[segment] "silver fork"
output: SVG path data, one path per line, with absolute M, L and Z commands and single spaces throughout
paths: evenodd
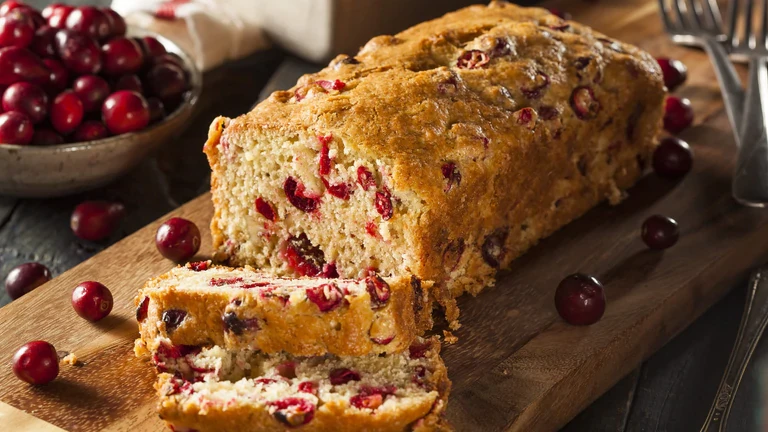
M 749 58 L 749 80 L 741 126 L 740 146 L 732 183 L 732 195 L 741 204 L 753 207 L 765 207 L 768 203 L 768 138 L 766 134 L 766 126 L 768 118 L 768 68 L 765 63 L 768 58 L 768 0 L 759 0 L 759 10 L 761 25 L 754 25 L 755 0 L 747 0 L 744 8 L 740 7 L 742 1 L 732 0 L 730 6 L 730 22 L 728 40 L 733 55 Z M 744 30 L 739 36 L 739 28 Z M 738 26 L 740 20 L 743 25 Z
M 735 142 L 739 145 L 740 139 L 739 129 L 742 122 L 742 108 L 744 100 L 744 91 L 741 86 L 741 82 L 733 65 L 728 58 L 728 54 L 722 44 L 726 39 L 718 6 L 716 0 L 659 0 L 659 7 L 665 30 L 676 44 L 699 46 L 706 51 L 713 65 L 721 90 L 726 111 L 733 130 Z

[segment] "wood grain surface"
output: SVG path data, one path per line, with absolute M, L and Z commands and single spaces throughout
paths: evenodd
M 454 386 L 449 406 L 449 417 L 459 431 L 552 430 L 560 427 L 718 300 L 750 267 L 768 257 L 768 214 L 736 206 L 728 194 L 734 148 L 711 68 L 703 53 L 672 47 L 660 29 L 654 0 L 634 0 L 573 10 L 575 17 L 607 34 L 637 44 L 656 55 L 671 55 L 682 59 L 690 69 L 689 84 L 679 92 L 693 101 L 699 124 L 684 134 L 696 153 L 694 171 L 680 183 L 664 182 L 650 174 L 630 191 L 630 198 L 618 207 L 601 206 L 537 246 L 500 277 L 498 285 L 475 298 L 461 298 L 463 328 L 456 332 L 460 342 L 443 350 Z M 60 377 L 48 386 L 31 387 L 15 379 L 9 367 L 0 368 L 0 421 L 19 426 L 17 430 L 44 430 L 29 419 L 29 415 L 65 430 L 156 431 L 163 427 L 154 412 L 153 371 L 132 357 L 132 341 L 137 335 L 132 299 L 143 281 L 172 267 L 156 253 L 152 239 L 161 218 L 12 304 L 0 309 L 0 362 L 7 364 L 16 348 L 28 340 L 43 339 L 52 342 L 59 350 L 75 352 L 85 364 L 81 367 L 63 366 Z M 552 304 L 554 288 L 563 276 L 576 271 L 590 272 L 601 278 L 607 289 L 608 307 L 604 320 L 590 327 L 570 327 L 559 320 Z M 76 316 L 69 303 L 72 288 L 82 280 L 97 279 L 110 287 L 115 296 L 115 308 L 111 316 L 99 324 L 90 324 Z M 657 212 L 679 220 L 682 236 L 676 247 L 662 253 L 647 251 L 638 238 L 642 219 Z M 205 231 L 202 251 L 210 251 L 207 227 L 211 212 L 207 194 L 171 213 L 194 220 Z

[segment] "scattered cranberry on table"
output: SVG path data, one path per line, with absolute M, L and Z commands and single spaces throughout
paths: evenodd
M 99 241 L 111 235 L 116 229 L 125 212 L 123 204 L 115 202 L 99 201 L 85 201 L 77 206 L 73 211 L 70 222 L 71 229 L 76 236 L 82 239 L 92 241 Z
M 573 325 L 590 325 L 599 321 L 605 312 L 606 302 L 603 286 L 597 279 L 591 276 L 579 273 L 568 276 L 560 282 L 557 288 L 555 296 L 555 306 L 560 316 L 567 322 Z
M 30 292 L 51 279 L 51 274 L 48 268 L 41 264 L 36 262 L 29 262 L 15 267 L 9 272 L 5 280 L 5 288 L 9 296 L 14 300 Z
M 688 127 L 693 123 L 694 113 L 690 101 L 686 98 L 681 98 L 674 96 L 668 96 L 665 102 L 665 110 L 663 120 L 664 128 L 669 132 L 673 134 L 678 134 Z
M 691 170 L 693 161 L 693 154 L 688 144 L 684 141 L 676 137 L 666 137 L 661 140 L 659 145 L 655 150 L 652 157 L 652 165 L 656 174 L 662 177 L 672 179 L 678 179 L 683 177 Z
M 661 250 L 666 249 L 672 246 L 678 241 L 679 235 L 678 223 L 674 219 L 661 215 L 653 215 L 644 221 L 641 230 L 641 238 L 650 249 Z
M 659 57 L 657 61 L 662 71 L 665 85 L 668 91 L 672 92 L 686 81 L 687 77 L 687 68 L 681 61 L 664 57 Z
M 73 308 L 79 316 L 89 321 L 94 322 L 98 321 L 106 317 L 111 311 L 113 307 L 113 296 L 109 289 L 101 283 L 93 281 L 86 281 L 81 283 L 74 289 L 71 300 Z
M 13 358 L 13 369 L 14 373 L 19 379 L 32 384 L 44 384 L 53 381 L 57 376 L 59 372 L 59 358 L 54 346 L 47 342 L 43 341 L 32 341 L 21 347 L 15 354 Z
M 185 261 L 194 256 L 199 249 L 201 241 L 201 236 L 198 227 L 191 221 L 179 217 L 175 217 L 166 221 L 158 228 L 155 241 L 158 251 L 166 258 L 176 262 L 180 262 Z

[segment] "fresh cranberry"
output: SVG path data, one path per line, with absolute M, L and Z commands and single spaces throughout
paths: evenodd
M 42 9 L 41 14 L 41 16 L 45 19 L 47 19 L 54 14 L 54 11 L 59 7 L 63 5 L 59 3 L 51 3 Z
M 292 177 L 288 177 L 285 181 L 283 186 L 284 192 L 287 198 L 292 205 L 303 212 L 310 213 L 315 211 L 319 204 L 319 199 L 305 195 L 305 186 Z
M 144 296 L 136 310 L 136 319 L 140 322 L 147 318 L 148 314 L 149 300 L 150 302 L 149 297 Z
M 67 70 L 62 63 L 54 59 L 44 59 L 43 63 L 49 70 L 47 78 L 43 80 L 42 85 L 50 96 L 57 95 L 67 87 L 69 80 L 69 75 Z
M 96 75 L 84 75 L 75 79 L 72 85 L 74 91 L 81 101 L 85 112 L 92 112 L 100 110 L 102 104 L 110 92 L 110 87 L 106 80 Z
M 646 245 L 651 249 L 660 250 L 666 249 L 674 245 L 677 241 L 679 237 L 679 231 L 677 222 L 673 219 L 662 215 L 654 215 L 645 220 L 642 226 L 641 232 L 641 236 Z
M 272 205 L 267 201 L 260 197 L 255 200 L 255 207 L 258 213 L 260 214 L 268 220 L 272 221 L 276 221 L 276 214 L 274 209 Z
M 46 25 L 37 29 L 32 40 L 30 48 L 33 52 L 42 58 L 53 57 L 57 55 L 55 43 L 55 36 L 58 30 L 52 27 Z
M 550 13 L 564 20 L 571 20 L 572 18 L 571 14 L 569 13 L 553 7 L 549 9 Z
M 576 115 L 579 119 L 586 120 L 596 117 L 601 108 L 599 101 L 597 100 L 591 87 L 585 86 L 580 86 L 573 90 L 570 100 L 570 104 Z
M 23 82 L 17 82 L 8 87 L 3 94 L 2 99 L 2 106 L 5 111 L 16 111 L 26 115 L 32 122 L 36 124 L 42 121 L 47 116 L 48 102 L 48 97 L 42 88 L 34 84 Z
M 109 132 L 102 122 L 95 120 L 88 120 L 79 125 L 72 135 L 72 142 L 82 142 L 93 141 L 105 138 L 109 136 Z
M 28 8 L 28 6 L 22 2 L 17 1 L 13 0 L 5 0 L 0 6 L 0 16 L 3 16 L 16 9 L 21 9 Z
M 388 220 L 392 218 L 393 212 L 393 208 L 390 194 L 386 189 L 382 192 L 376 192 L 375 197 L 375 207 L 378 213 L 381 215 L 383 220 Z
M 359 166 L 357 170 L 357 174 L 358 182 L 365 191 L 371 188 L 376 188 L 376 182 L 371 172 L 367 168 L 363 166 Z
M 49 72 L 38 57 L 28 49 L 15 47 L 0 48 L 0 85 L 7 86 L 19 81 L 26 81 L 38 84 L 44 84 L 49 79 Z
M 20 379 L 31 384 L 44 384 L 50 382 L 56 378 L 59 372 L 59 361 L 57 353 L 54 347 L 50 343 L 43 341 L 32 341 L 21 347 L 15 354 L 13 360 L 13 370 L 15 375 Z
M 73 90 L 68 90 L 59 94 L 54 100 L 51 106 L 50 119 L 52 126 L 61 134 L 66 135 L 74 131 L 79 126 L 83 119 L 84 113 L 83 104 Z
M 457 60 L 457 67 L 460 69 L 471 69 L 482 68 L 490 62 L 490 56 L 486 53 L 482 51 L 478 50 L 470 50 L 462 53 Z
M 106 17 L 108 21 L 109 26 L 111 30 L 110 35 L 112 37 L 120 37 L 125 35 L 127 31 L 127 26 L 125 21 L 122 16 L 112 9 L 104 7 L 99 9 Z
M 390 296 L 391 292 L 390 287 L 384 279 L 377 275 L 373 275 L 366 278 L 366 289 L 370 297 L 371 305 L 372 310 L 379 309 L 385 306 Z
M 555 302 L 556 308 L 561 317 L 567 322 L 573 325 L 590 325 L 596 323 L 603 315 L 605 311 L 606 301 L 602 284 L 594 277 L 578 273 L 569 276 L 562 280 L 557 288 L 555 296 Z
M 57 4 L 53 4 L 43 10 L 43 16 L 47 19 L 48 25 L 54 28 L 60 29 L 65 28 L 67 19 L 70 13 L 74 10 L 73 6 Z M 48 16 L 46 17 L 46 13 Z
M 686 98 L 679 98 L 675 96 L 667 96 L 665 104 L 665 110 L 663 120 L 664 128 L 672 134 L 678 134 L 693 124 L 694 114 L 690 101 Z
M 274 366 L 279 375 L 285 378 L 289 379 L 293 379 L 297 377 L 295 370 L 296 366 L 295 362 L 291 361 L 287 361 Z
M 508 229 L 500 229 L 490 234 L 486 237 L 482 246 L 481 253 L 484 260 L 488 265 L 494 268 L 499 268 L 501 263 L 503 260 L 506 253 L 505 245 L 508 234 Z
M 152 67 L 147 73 L 145 77 L 145 82 L 149 93 L 170 104 L 180 101 L 182 95 L 187 88 L 186 78 L 183 70 L 180 68 L 171 64 L 160 64 Z
M 166 331 L 170 334 L 171 333 L 182 324 L 188 314 L 185 311 L 176 309 L 170 309 L 164 311 L 161 318 L 166 327 Z
M 185 70 L 185 65 L 183 60 L 178 55 L 174 53 L 167 52 L 159 55 L 152 57 L 151 62 L 152 66 L 155 66 L 163 64 L 169 64 L 174 65 L 181 69 L 181 70 Z
M 125 208 L 123 204 L 115 202 L 99 201 L 84 201 L 77 206 L 74 210 L 71 217 L 70 224 L 73 233 L 79 238 L 90 241 L 98 241 L 108 237 L 117 229 L 120 221 L 125 213 Z
M 140 79 L 136 74 L 130 74 L 119 77 L 114 83 L 114 91 L 126 90 L 130 91 L 134 91 L 141 94 L 143 93 L 143 85 Z
M 155 37 L 149 36 L 145 36 L 137 39 L 144 53 L 145 57 L 150 58 L 155 58 L 167 53 L 165 48 Z
M 107 127 L 111 133 L 116 135 L 140 130 L 146 127 L 149 123 L 150 116 L 149 107 L 144 97 L 135 92 L 122 90 L 114 93 L 107 97 L 102 106 L 102 117 Z
M 33 290 L 51 279 L 51 274 L 48 268 L 41 264 L 34 262 L 30 262 L 14 267 L 8 274 L 5 280 L 5 288 L 8 294 L 13 300 L 17 299 Z
M 689 146 L 686 142 L 675 137 L 666 137 L 661 140 L 659 145 L 654 151 L 652 159 L 652 166 L 657 175 L 671 179 L 678 179 L 684 176 L 691 170 L 693 161 L 693 155 Z
M 71 300 L 73 308 L 79 316 L 89 321 L 94 322 L 98 321 L 106 317 L 111 312 L 113 305 L 113 296 L 109 289 L 101 283 L 93 281 L 86 281 L 81 283 L 74 289 Z
M 291 428 L 298 427 L 307 424 L 314 418 L 315 406 L 306 399 L 293 397 L 288 397 L 277 401 L 269 402 L 269 412 L 281 423 Z
M 360 377 L 359 373 L 358 373 L 346 368 L 338 368 L 330 371 L 329 378 L 331 385 L 342 385 L 347 383 L 351 381 L 360 381 Z
M 76 74 L 96 74 L 101 70 L 103 62 L 100 48 L 94 39 L 86 35 L 69 30 L 59 30 L 55 36 L 55 43 L 57 52 L 59 57 L 68 69 Z
M 51 145 L 56 145 L 64 143 L 64 138 L 60 135 L 54 131 L 49 129 L 36 129 L 33 135 L 32 139 L 31 144 L 36 145 L 44 146 Z
M 109 18 L 98 8 L 93 6 L 79 6 L 70 12 L 66 20 L 66 28 L 86 35 L 89 37 L 99 40 L 105 39 L 111 35 L 112 31 Z
M 132 39 L 122 37 L 118 37 L 106 42 L 101 48 L 103 55 L 104 62 L 103 69 L 104 73 L 115 76 L 135 73 L 140 70 L 144 62 L 144 56 L 140 46 Z
M 197 253 L 199 249 L 201 241 L 200 231 L 194 223 L 188 220 L 178 217 L 174 217 L 163 223 L 157 230 L 155 241 L 157 248 L 162 255 L 166 258 L 177 262 L 186 261 Z
M 29 144 L 32 139 L 34 131 L 32 121 L 25 115 L 15 111 L 11 111 L 0 114 L 0 143 L 5 144 L 16 144 L 20 145 Z
M 344 296 L 339 287 L 334 284 L 323 284 L 316 287 L 311 288 L 306 291 L 307 298 L 318 307 L 321 312 L 326 312 L 331 311 L 337 308 L 341 305 Z
M 461 174 L 458 168 L 454 162 L 449 162 L 442 165 L 441 170 L 444 178 L 447 182 L 444 188 L 444 192 L 449 192 L 454 186 L 459 187 L 461 180 Z
M 155 123 L 163 120 L 166 116 L 165 106 L 161 100 L 155 97 L 149 97 L 147 101 L 150 113 L 150 123 Z
M 24 48 L 31 44 L 35 34 L 35 26 L 31 18 L 18 10 L 14 10 L 7 14 L 0 17 L 0 46 L 5 47 L 14 46 Z
M 671 92 L 684 83 L 687 78 L 687 68 L 683 63 L 678 60 L 663 57 L 656 59 L 662 71 L 665 85 L 670 93 Z
M 318 247 L 313 245 L 306 235 L 303 233 L 298 236 L 293 236 L 286 240 L 281 255 L 287 262 L 287 266 L 300 275 L 314 277 L 321 274 L 325 263 L 323 251 Z

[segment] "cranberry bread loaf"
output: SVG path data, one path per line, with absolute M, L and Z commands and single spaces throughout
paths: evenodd
M 327 353 L 345 356 L 399 352 L 405 350 L 416 337 L 431 327 L 431 302 L 427 291 L 431 285 L 410 277 L 382 278 L 373 274 L 362 279 L 286 278 L 273 277 L 247 267 L 238 269 L 212 265 L 203 261 L 176 268 L 147 282 L 140 291 L 136 300 L 141 339 L 136 342 L 136 353 L 141 356 L 156 349 L 159 343 L 167 341 L 175 345 L 217 345 L 225 349 L 249 348 L 271 353 L 283 351 L 298 355 L 322 355 Z
M 303 431 L 426 431 L 449 430 L 442 418 L 450 385 L 445 367 L 439 356 L 439 342 L 434 338 L 430 340 L 419 340 L 404 353 L 355 357 L 296 357 L 285 354 L 267 354 L 251 350 L 225 350 L 220 347 L 201 348 L 161 346 L 162 353 L 154 357 L 164 363 L 156 386 L 160 397 L 159 414 L 175 431 L 200 431 L 254 432 L 283 431 L 292 428 Z
M 524 8 L 496 0 L 488 6 L 472 6 L 416 26 L 394 36 L 379 36 L 367 43 L 355 57 L 340 55 L 319 73 L 303 76 L 292 90 L 276 92 L 250 112 L 235 119 L 216 118 L 204 149 L 212 169 L 212 190 L 215 214 L 211 225 L 217 256 L 233 264 L 268 268 L 282 275 L 319 275 L 331 264 L 342 277 L 360 277 L 375 267 L 382 275 L 409 274 L 435 281 L 442 301 L 494 284 L 494 273 L 540 240 L 606 199 L 616 204 L 640 176 L 657 140 L 665 94 L 661 73 L 653 57 L 635 47 L 611 39 L 575 22 L 565 21 L 540 8 Z

